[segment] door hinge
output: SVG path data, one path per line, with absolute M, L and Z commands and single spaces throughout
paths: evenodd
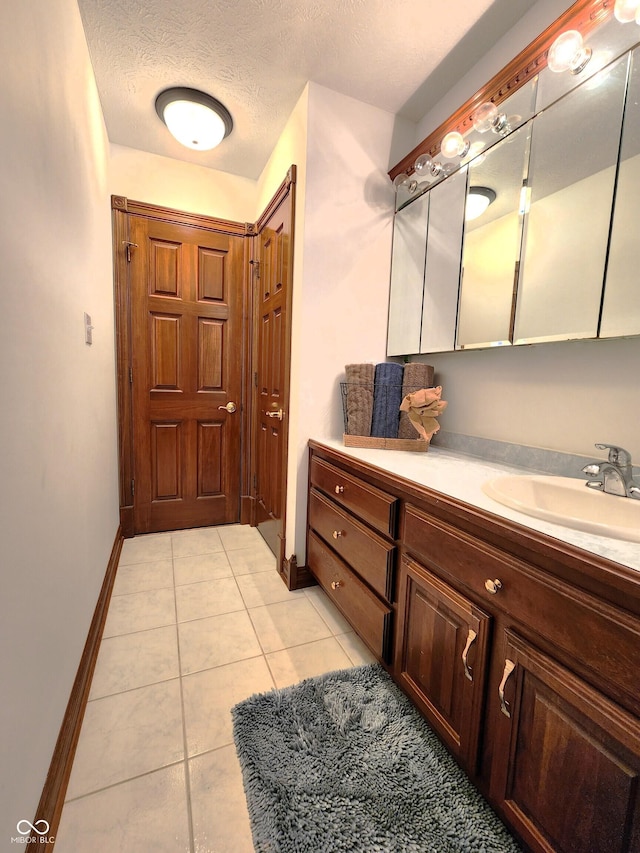
M 250 260 L 250 262 L 249 262 L 252 266 L 253 267 L 254 275 L 256 281 L 260 279 L 260 261 L 258 260 Z
M 254 373 L 254 386 L 257 387 L 258 387 L 258 373 L 256 370 Z
M 133 479 L 131 479 L 131 492 L 132 498 L 135 494 L 135 480 Z
M 129 381 L 131 385 L 133 382 L 133 368 L 131 367 L 129 367 Z
M 121 241 L 125 247 L 126 258 L 127 262 L 131 263 L 131 248 L 138 248 L 138 244 L 134 243 L 130 241 Z
M 253 486 L 254 490 L 257 489 L 257 475 L 255 472 L 253 475 Z

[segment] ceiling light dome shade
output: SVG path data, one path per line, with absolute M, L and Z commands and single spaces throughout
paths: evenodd
M 172 88 L 163 91 L 157 96 L 155 104 L 157 114 L 166 125 L 173 136 L 183 145 L 194 150 L 210 150 L 218 145 L 231 131 L 233 127 L 232 117 L 224 105 L 211 96 L 198 90 L 187 88 Z
M 478 218 L 496 198 L 495 190 L 485 187 L 475 186 L 477 187 L 470 187 L 467 196 L 465 210 L 465 220 L 472 220 Z

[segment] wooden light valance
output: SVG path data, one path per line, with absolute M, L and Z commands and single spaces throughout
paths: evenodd
M 475 112 L 484 102 L 491 101 L 497 106 L 546 67 L 548 51 L 559 34 L 570 29 L 576 29 L 585 37 L 613 14 L 614 0 L 579 0 L 564 13 L 444 122 L 389 171 L 389 176 L 392 180 L 401 172 L 412 173 L 415 161 L 422 153 L 434 157 L 439 154 L 442 140 L 448 132 L 457 131 L 463 135 L 471 129 Z

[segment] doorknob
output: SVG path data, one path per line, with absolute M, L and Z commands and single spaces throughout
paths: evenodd
M 234 413 L 236 410 L 236 405 L 234 402 L 230 401 L 224 406 L 219 406 L 218 409 L 221 410 L 225 410 L 229 413 Z
M 265 412 L 265 415 L 270 418 L 274 418 L 279 420 L 282 421 L 284 417 L 284 412 L 281 408 L 277 411 L 273 412 Z

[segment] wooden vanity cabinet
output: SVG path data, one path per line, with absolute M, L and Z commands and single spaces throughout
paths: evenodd
M 362 587 L 350 605 L 341 609 L 373 649 L 379 637 L 386 637 L 377 654 L 485 796 L 530 852 L 543 853 L 640 853 L 640 573 L 503 519 L 326 447 L 311 442 L 312 484 L 309 517 L 309 568 L 340 607 L 332 582 L 345 568 Z M 380 516 L 376 521 L 331 498 L 330 480 L 321 486 L 318 473 L 327 466 L 350 478 L 361 489 L 382 493 L 396 520 L 382 532 Z M 332 539 L 325 502 L 331 501 L 331 523 L 343 513 L 354 527 L 349 551 Z M 378 551 L 354 546 L 356 532 L 372 537 Z M 337 591 L 351 592 L 347 583 Z
M 308 513 L 307 565 L 320 585 L 377 657 L 384 662 L 389 662 L 391 652 L 393 599 L 396 552 L 395 536 L 397 499 L 329 463 L 312 457 L 310 467 L 310 487 Z
M 404 556 L 402 560 L 398 609 L 400 630 L 395 649 L 394 674 L 397 682 L 413 700 L 462 765 L 472 773 L 476 772 L 487 663 L 490 616 L 418 563 Z

